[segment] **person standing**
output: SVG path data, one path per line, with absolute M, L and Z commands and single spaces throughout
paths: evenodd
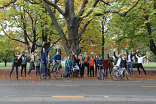
M 48 55 L 47 60 L 47 69 L 49 78 L 50 80 L 50 68 L 52 61 L 51 57 L 52 56 Z
M 90 68 L 90 77 L 92 77 L 92 74 L 94 78 L 94 60 L 92 56 L 90 62 L 89 60 Z
M 127 68 L 131 76 L 132 75 L 133 77 L 133 70 L 132 61 L 132 57 L 136 55 L 134 54 L 138 53 L 136 51 L 133 55 L 132 53 L 127 51 L 127 50 L 126 48 L 127 58 Z M 129 68 L 130 66 L 131 70 L 130 72 Z M 138 50 L 137 49 L 137 51 L 138 51 Z
M 16 52 L 16 54 L 13 50 L 14 56 L 14 61 L 13 59 L 12 69 L 10 73 L 9 77 L 11 80 L 11 75 L 14 69 L 15 66 L 16 68 L 16 77 L 18 81 L 18 67 L 20 66 L 21 62 L 21 56 L 19 52 Z M 24 50 L 23 53 L 25 52 Z
M 146 75 L 146 72 L 142 64 L 144 59 L 146 56 L 142 56 L 141 58 L 140 54 L 138 57 L 136 54 L 136 56 L 138 60 L 137 68 L 140 76 L 140 72 L 139 68 L 143 68 L 141 69 L 143 70 L 145 75 Z
M 104 60 L 104 71 L 107 78 L 108 72 L 108 59 L 106 57 Z
M 26 78 L 26 74 L 27 62 L 28 59 L 26 53 L 20 58 L 22 58 L 21 67 L 21 77 L 24 77 L 22 76 L 23 70 L 24 68 L 25 76 Z
M 35 56 L 33 51 L 32 53 L 30 48 L 30 68 L 28 72 L 28 75 L 30 75 L 31 71 L 34 70 L 35 70 L 35 66 L 34 61 L 35 63 Z
M 110 53 L 107 54 L 108 58 L 108 66 L 110 75 L 111 77 L 111 73 L 113 68 L 113 61 L 114 63 L 113 58 L 114 57 L 110 56 Z
M 100 55 L 99 58 L 97 62 L 98 68 L 98 72 L 99 74 L 98 79 L 101 79 L 101 70 L 103 73 L 103 77 L 104 79 L 104 75 L 106 79 L 105 73 L 103 68 L 104 66 L 104 61 L 101 57 Z
M 66 76 L 67 80 L 69 78 L 70 80 L 70 75 L 71 69 L 73 65 L 72 66 L 72 61 L 71 61 L 69 56 L 68 55 L 66 62 L 65 60 L 65 64 Z
M 114 54 L 115 60 L 114 65 L 116 66 L 117 70 L 119 70 L 121 74 L 123 62 L 122 55 L 120 53 L 117 58 L 116 54 L 114 49 Z
M 61 59 L 61 50 L 59 45 L 57 45 L 55 50 L 55 54 L 58 52 L 60 56 Z
M 58 51 L 54 56 L 54 67 L 56 72 L 57 69 L 57 67 L 59 72 L 61 67 L 62 67 L 61 64 L 61 57 L 59 53 Z
M 43 79 L 47 79 L 47 52 L 52 48 L 50 47 L 54 44 L 51 44 L 49 48 L 46 50 L 45 51 L 44 45 L 42 45 L 41 54 L 41 64 L 40 73 L 39 77 L 41 78 L 41 75 L 43 67 L 45 66 L 45 78 Z
M 97 66 L 98 56 L 95 56 L 94 62 L 95 66 L 95 78 L 97 76 L 98 64 Z
M 76 56 L 72 50 L 73 58 L 73 75 L 74 77 L 78 77 L 79 72 L 80 68 L 80 60 L 77 55 Z
M 40 65 L 41 61 L 39 56 L 37 56 L 36 61 L 36 77 L 39 73 L 40 75 Z
M 81 75 L 81 79 L 84 75 L 84 69 L 86 65 L 87 68 L 87 75 L 89 78 L 89 60 L 90 60 L 89 56 L 85 50 L 84 53 L 82 56 L 82 66 Z

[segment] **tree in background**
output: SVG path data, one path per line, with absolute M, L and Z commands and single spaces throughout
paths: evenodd
M 7 62 L 11 60 L 12 60 L 13 56 L 13 51 L 11 45 L 10 39 L 9 39 L 5 36 L 0 35 L 0 61 L 2 61 L 6 64 L 4 65 L 7 66 Z

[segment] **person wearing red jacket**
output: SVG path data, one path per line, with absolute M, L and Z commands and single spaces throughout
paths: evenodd
M 108 70 L 108 58 L 105 58 L 104 61 L 104 71 L 107 78 Z
M 93 78 L 94 76 L 94 60 L 92 56 L 90 62 L 89 60 L 90 70 L 90 77 L 92 77 L 92 71 L 93 73 Z

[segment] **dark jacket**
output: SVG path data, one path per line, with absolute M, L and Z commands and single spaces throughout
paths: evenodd
M 60 55 L 56 55 L 55 53 L 54 58 L 55 63 L 56 61 L 57 60 L 61 60 L 61 56 Z
M 135 52 L 135 53 L 130 55 L 131 61 L 132 63 L 132 57 L 136 55 L 137 52 Z M 128 56 L 129 54 L 127 50 L 126 51 L 127 55 L 127 59 L 128 61 Z
M 119 58 L 119 57 L 116 56 L 115 51 L 114 54 L 115 60 L 114 65 L 116 65 Z M 123 59 L 121 58 L 120 68 L 121 66 L 122 68 L 123 63 Z
M 42 45 L 41 54 L 41 61 L 42 61 L 46 62 L 47 53 L 50 49 L 52 47 L 49 47 L 44 53 L 43 51 L 43 47 Z
M 97 65 L 104 66 L 104 60 L 103 59 L 99 59 L 97 62 Z

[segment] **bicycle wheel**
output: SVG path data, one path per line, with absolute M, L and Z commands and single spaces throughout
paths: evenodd
M 118 70 L 114 70 L 111 72 L 111 76 L 113 80 L 117 81 L 120 75 L 119 76 L 119 71 Z
M 59 80 L 62 79 L 63 76 L 61 72 L 56 71 L 55 74 L 55 79 Z

